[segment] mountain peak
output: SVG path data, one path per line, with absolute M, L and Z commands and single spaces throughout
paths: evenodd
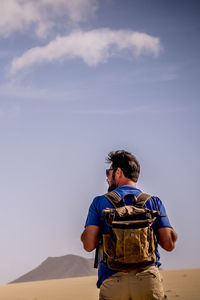
M 15 283 L 33 281 L 47 280 L 54 279 L 58 279 L 76 277 L 89 276 L 96 275 L 97 271 L 93 267 L 93 259 L 90 259 L 75 255 L 71 254 L 66 255 L 58 257 L 49 257 L 45 260 L 37 267 L 31 271 L 23 275 L 17 279 L 9 283 Z

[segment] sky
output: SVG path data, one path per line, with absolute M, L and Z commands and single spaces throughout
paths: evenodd
M 199 135 L 200 123 L 199 117 L 200 109 L 199 99 L 200 91 L 200 2 L 196 0 L 100 0 L 0 0 L 0 203 L 1 207 L 0 214 L 0 284 L 5 284 L 38 266 L 42 261 L 51 256 L 60 256 L 72 253 L 86 257 L 93 257 L 94 253 L 87 254 L 82 248 L 80 240 L 89 206 L 95 196 L 104 194 L 107 190 L 105 170 L 109 166 L 104 162 L 109 151 L 124 149 L 133 153 L 141 163 L 141 172 L 137 187 L 145 192 L 160 197 L 165 206 L 171 223 L 178 234 L 177 249 L 169 253 L 161 249 L 161 260 L 163 269 L 191 268 L 200 267 L 199 257 L 200 247 L 198 224 L 200 206 L 198 186 L 200 163 L 199 159 L 200 147 Z

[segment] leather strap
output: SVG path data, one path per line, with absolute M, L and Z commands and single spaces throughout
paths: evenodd
M 152 197 L 151 195 L 144 193 L 143 193 L 139 194 L 139 195 L 136 199 L 136 206 L 143 207 L 148 200 Z
M 112 204 L 115 208 L 122 206 L 119 204 L 121 200 L 120 196 L 115 192 L 113 191 L 110 192 L 104 195 Z

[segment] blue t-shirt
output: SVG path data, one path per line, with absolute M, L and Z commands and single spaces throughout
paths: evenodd
M 113 206 L 109 200 L 104 196 L 96 196 L 90 206 L 86 222 L 85 227 L 89 225 L 95 225 L 101 227 L 101 234 L 108 233 L 109 229 L 102 212 L 106 208 L 113 208 Z M 156 210 L 160 211 L 160 215 L 152 225 L 155 236 L 157 233 L 157 229 L 165 227 L 172 227 L 167 216 L 165 208 L 161 201 L 158 197 L 153 196 L 145 203 L 145 207 L 152 210 Z M 98 276 L 97 287 L 101 287 L 100 286 L 104 280 L 112 275 L 117 272 L 108 268 L 106 264 L 99 260 L 98 269 Z M 128 194 L 133 194 L 137 197 L 141 192 L 140 190 L 132 186 L 126 185 L 118 187 L 114 191 L 121 197 L 122 197 Z M 162 264 L 159 262 L 160 258 L 160 253 L 159 255 L 157 244 L 155 246 L 156 261 L 155 265 L 159 266 Z M 132 202 L 132 198 L 125 199 L 126 205 L 130 205 Z

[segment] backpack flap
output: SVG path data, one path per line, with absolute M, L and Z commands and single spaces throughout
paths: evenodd
M 103 214 L 105 218 L 108 225 L 112 227 L 120 227 L 124 228 L 128 227 L 130 228 L 135 225 L 136 225 L 136 227 L 140 224 L 144 226 L 148 226 L 148 224 L 152 224 L 155 220 L 160 214 L 159 211 L 154 211 L 147 208 L 140 208 L 130 205 L 128 206 L 123 206 L 118 208 L 112 209 L 108 208 L 103 210 Z

